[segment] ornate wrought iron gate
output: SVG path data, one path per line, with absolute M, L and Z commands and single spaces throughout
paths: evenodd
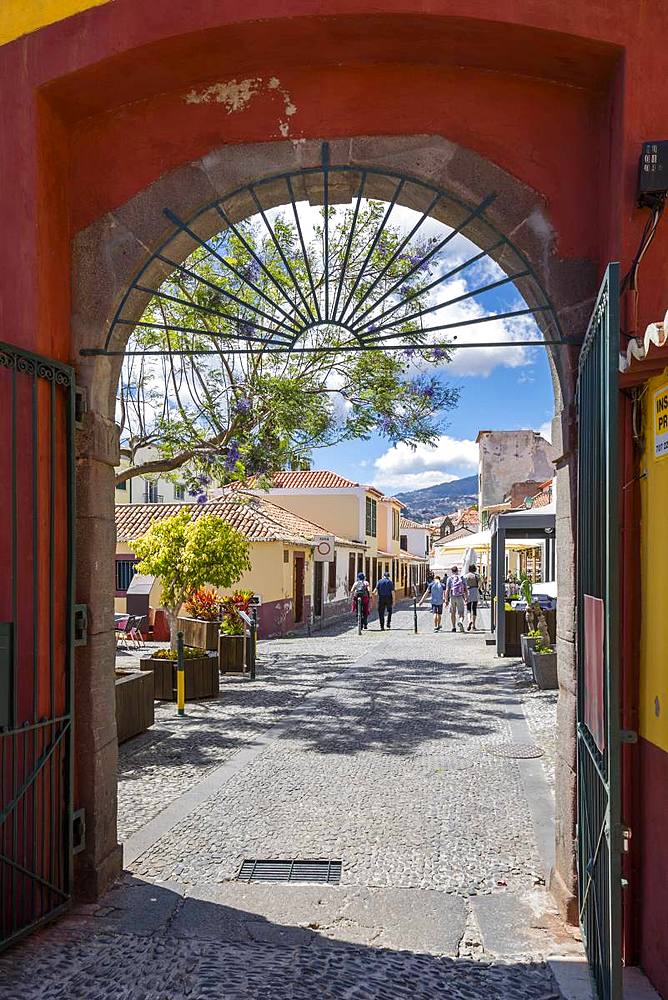
M 580 355 L 577 399 L 579 440 L 577 561 L 578 685 L 577 765 L 578 769 L 578 848 L 580 919 L 588 959 L 599 1000 L 615 1000 L 621 996 L 621 860 L 620 779 L 619 635 L 618 522 L 618 448 L 619 265 L 609 264 Z
M 70 899 L 72 846 L 72 693 L 74 542 L 74 476 L 73 443 L 75 394 L 73 370 L 67 366 L 0 343 L 0 444 L 7 472 L 0 479 L 0 758 L 0 948 L 64 909 Z

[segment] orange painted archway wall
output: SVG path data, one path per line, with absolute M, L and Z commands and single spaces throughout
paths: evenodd
M 630 262 L 646 217 L 635 206 L 635 186 L 641 142 L 668 137 L 668 75 L 663 64 L 668 12 L 665 0 L 596 0 L 578 5 L 549 0 L 264 0 L 241 2 L 122 0 L 7 0 L 0 21 L 0 82 L 4 117 L 0 130 L 0 214 L 4 234 L 0 247 L 0 339 L 74 363 L 71 327 L 71 242 L 74 236 L 172 170 L 224 145 L 288 139 L 437 134 L 481 155 L 541 194 L 561 258 L 593 262 L 600 273 L 609 259 Z M 668 230 L 662 230 L 644 264 L 639 328 L 664 313 L 668 266 Z

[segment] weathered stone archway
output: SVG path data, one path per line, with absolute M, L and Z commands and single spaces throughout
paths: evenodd
M 77 674 L 78 754 L 81 761 L 81 791 L 88 813 L 87 849 L 81 860 L 82 880 L 94 894 L 115 874 L 121 860 L 115 837 L 115 730 L 111 662 L 114 655 L 114 635 L 109 628 L 113 599 L 110 569 L 114 553 L 113 470 L 119 455 L 114 419 L 115 397 L 121 361 L 118 357 L 77 358 L 78 379 L 88 392 L 88 411 L 78 444 L 78 599 L 89 605 L 91 643 L 80 654 Z M 103 346 L 119 302 L 132 278 L 172 227 L 162 212 L 167 207 L 188 220 L 203 206 L 241 186 L 282 172 L 315 166 L 320 161 L 320 141 L 287 141 L 223 147 L 160 178 L 131 200 L 78 234 L 73 244 L 73 330 L 76 351 Z M 555 251 L 556 236 L 541 196 L 488 160 L 439 136 L 366 137 L 332 141 L 330 149 L 332 164 L 395 170 L 450 191 L 466 203 L 478 203 L 492 190 L 497 196 L 485 216 L 516 245 L 531 263 L 554 307 L 565 335 L 582 336 L 595 290 L 595 266 L 589 262 L 561 259 Z M 559 613 L 560 690 L 559 717 L 560 756 L 557 783 L 557 861 L 553 887 L 564 908 L 572 913 L 574 895 L 575 704 L 573 519 L 574 513 L 573 408 L 575 348 L 549 348 L 555 391 L 554 441 L 561 456 L 558 463 Z M 122 351 L 128 339 L 115 332 L 111 347 Z M 383 198 L 381 189 L 369 194 Z

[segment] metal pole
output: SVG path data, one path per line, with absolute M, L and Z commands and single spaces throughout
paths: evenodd
M 257 606 L 252 604 L 251 609 L 251 616 L 254 624 L 255 630 L 255 642 L 254 646 L 255 654 L 257 651 L 258 626 L 257 624 Z
M 249 658 L 250 680 L 255 680 L 256 676 L 256 660 L 257 638 L 257 624 L 254 616 L 250 624 L 249 646 Z
M 185 671 L 184 652 L 183 631 L 177 632 L 177 711 L 179 716 L 185 716 Z
M 418 626 L 417 603 L 417 598 L 415 595 L 413 598 L 413 609 L 414 627 L 414 631 L 416 635 L 418 632 Z
M 358 634 L 361 635 L 362 631 L 362 597 L 358 595 L 356 599 L 357 603 L 357 616 Z

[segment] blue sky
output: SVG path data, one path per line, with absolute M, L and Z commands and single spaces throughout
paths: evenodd
M 512 348 L 500 350 L 484 364 L 485 374 L 458 375 L 459 361 L 442 369 L 442 377 L 458 385 L 461 389 L 460 402 L 455 409 L 442 414 L 442 439 L 436 448 L 419 447 L 414 452 L 405 447 L 392 448 L 387 441 L 377 436 L 365 442 L 348 442 L 314 453 L 313 468 L 334 470 L 356 481 L 373 483 L 392 492 L 415 489 L 477 472 L 477 449 L 472 445 L 480 429 L 506 429 L 529 428 L 546 431 L 554 409 L 553 389 L 545 347 L 527 349 L 524 363 L 518 364 L 513 357 L 513 368 L 503 363 L 504 351 L 512 352 Z M 474 355 L 479 353 L 477 349 L 465 349 L 461 354 Z M 473 358 L 467 359 L 465 367 L 476 364 Z

